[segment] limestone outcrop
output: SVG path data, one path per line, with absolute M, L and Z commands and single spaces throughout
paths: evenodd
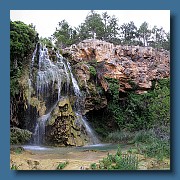
M 56 107 L 53 111 L 51 117 L 47 123 L 46 126 L 46 139 L 47 144 L 52 144 L 58 146 L 82 146 L 87 142 L 87 138 L 85 132 L 83 134 L 83 129 L 80 128 L 82 127 L 77 125 L 78 121 L 76 115 L 73 111 L 68 97 L 64 98 L 61 98 Z
M 166 78 L 170 76 L 170 52 L 163 50 L 156 50 L 151 47 L 129 46 L 114 45 L 110 43 L 104 41 L 93 39 L 88 39 L 90 40 L 85 40 L 76 45 L 72 45 L 71 47 L 64 49 L 63 53 L 70 56 L 72 60 L 71 63 L 76 65 L 82 63 L 77 69 L 76 71 L 79 81 L 82 85 L 83 80 L 86 84 L 89 77 L 89 72 L 87 66 L 81 65 L 85 62 L 91 63 L 92 61 L 96 60 L 98 68 L 96 68 L 101 84 L 105 91 L 109 90 L 108 89 L 108 84 L 105 80 L 104 77 L 114 78 L 119 80 L 119 91 L 124 92 L 134 89 L 134 86 L 136 86 L 136 93 L 140 94 L 145 92 L 152 87 L 152 82 L 162 78 Z

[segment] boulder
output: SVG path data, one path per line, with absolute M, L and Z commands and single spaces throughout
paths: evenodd
M 65 97 L 61 98 L 56 107 L 52 113 L 51 118 L 47 121 L 46 128 L 46 139 L 47 144 L 51 145 L 62 146 L 82 146 L 86 144 L 87 140 L 86 134 L 83 131 L 80 127 L 76 124 L 77 118 L 74 112 L 73 111 L 68 97 Z

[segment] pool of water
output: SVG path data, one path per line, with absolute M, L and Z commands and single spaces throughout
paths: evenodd
M 59 147 L 45 146 L 25 145 L 21 146 L 26 150 L 27 150 L 37 153 L 55 153 L 59 154 L 63 153 L 76 152 L 86 151 L 90 150 L 101 151 L 116 150 L 118 148 L 118 144 L 109 144 L 101 143 L 103 144 L 88 145 L 80 147 Z

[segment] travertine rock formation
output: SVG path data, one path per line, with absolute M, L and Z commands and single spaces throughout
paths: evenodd
M 58 146 L 81 146 L 83 145 L 87 142 L 86 135 L 81 128 L 81 127 L 76 124 L 77 118 L 75 114 L 72 109 L 71 105 L 69 101 L 69 97 L 65 98 L 60 99 L 60 100 L 57 106 L 52 113 L 51 117 L 46 126 L 46 132 L 47 144 L 52 144 Z
M 101 66 L 101 72 L 103 72 L 103 77 L 108 77 L 118 79 L 120 86 L 119 91 L 125 92 L 133 88 L 132 84 L 137 85 L 136 93 L 142 93 L 146 92 L 146 90 L 150 89 L 152 85 L 152 81 L 163 78 L 166 78 L 170 76 L 170 54 L 168 51 L 162 50 L 157 51 L 151 47 L 127 46 L 123 46 L 119 45 L 116 46 L 112 44 L 107 42 L 94 39 L 89 40 L 85 40 L 77 45 L 73 45 L 69 48 L 66 48 L 63 53 L 71 55 L 72 63 L 74 64 L 86 61 L 86 62 L 90 62 L 96 60 L 98 65 Z M 76 71 L 80 81 L 82 82 L 84 79 L 84 83 L 89 77 L 89 72 L 86 66 L 81 64 Z M 100 78 L 102 87 L 107 91 L 108 89 L 108 85 L 104 78 Z

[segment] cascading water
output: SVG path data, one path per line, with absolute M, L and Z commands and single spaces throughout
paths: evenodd
M 42 145 L 45 141 L 45 128 L 47 120 L 51 118 L 51 113 L 55 108 L 61 97 L 64 96 L 68 96 L 70 87 L 70 81 L 72 82 L 74 94 L 76 96 L 75 109 L 74 109 L 77 119 L 77 123 L 81 126 L 83 126 L 90 140 L 90 144 L 96 144 L 100 142 L 87 122 L 86 118 L 81 113 L 82 109 L 80 103 L 83 98 L 79 87 L 77 82 L 72 73 L 70 63 L 66 60 L 58 53 L 56 53 L 57 62 L 52 62 L 49 57 L 47 47 L 40 47 L 39 52 L 38 65 L 39 67 L 37 72 L 36 81 L 34 87 L 36 90 L 36 96 L 39 101 L 44 101 L 48 105 L 50 100 L 47 98 L 53 97 L 51 103 L 48 107 L 45 114 L 38 118 L 35 126 L 34 135 L 34 145 Z M 32 70 L 30 70 L 29 87 L 29 100 L 31 99 L 32 79 Z M 31 69 L 33 68 L 34 64 L 34 60 L 37 48 L 33 54 Z M 62 95 L 62 89 L 65 84 L 64 94 Z
M 55 105 L 50 109 L 48 113 L 38 118 L 37 121 L 34 134 L 34 144 L 39 145 L 43 144 L 45 141 L 45 129 L 46 121 L 50 118 L 51 114 L 51 113 L 56 106 L 57 104 L 56 102 Z
M 71 67 L 69 62 L 67 62 L 68 68 L 69 69 L 72 81 L 74 92 L 77 98 L 76 103 L 75 102 L 76 106 L 75 108 L 77 119 L 77 120 L 79 124 L 84 126 L 88 135 L 90 139 L 90 143 L 93 144 L 98 144 L 100 141 L 99 140 L 92 129 L 87 121 L 86 117 L 84 116 L 82 116 L 80 104 L 82 98 L 82 94 L 79 87 L 77 82 L 73 75 L 72 70 L 71 72 Z

